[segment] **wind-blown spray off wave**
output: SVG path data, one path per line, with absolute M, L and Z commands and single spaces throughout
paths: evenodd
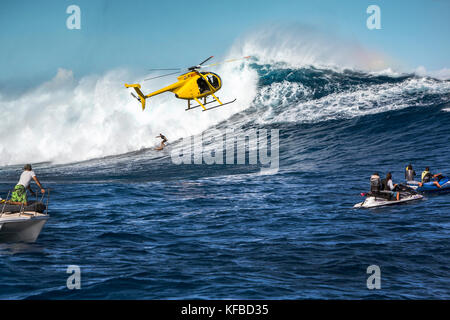
M 388 63 L 383 55 L 365 50 L 357 44 L 330 39 L 314 30 L 303 30 L 300 34 L 274 28 L 268 31 L 254 33 L 236 42 L 227 55 L 231 57 L 251 55 L 252 59 L 248 63 L 224 64 L 214 71 L 221 75 L 224 85 L 218 96 L 224 100 L 237 99 L 237 103 L 211 112 L 184 112 L 185 102 L 175 99 L 170 93 L 148 99 L 148 107 L 144 112 L 123 86 L 125 82 L 142 81 L 143 75 L 134 75 L 125 70 L 113 70 L 101 76 L 89 76 L 76 80 L 71 71 L 60 69 L 53 79 L 14 99 L 0 94 L 3 123 L 0 129 L 0 165 L 50 161 L 56 163 L 76 162 L 101 157 L 116 155 L 151 147 L 158 142 L 155 138 L 161 131 L 173 142 L 180 138 L 201 133 L 210 127 L 236 127 L 282 123 L 311 123 L 333 119 L 345 119 L 416 106 L 429 106 L 450 101 L 450 81 L 440 80 L 412 74 L 396 74 L 387 69 Z M 157 81 L 143 83 L 144 93 L 159 88 L 168 82 Z

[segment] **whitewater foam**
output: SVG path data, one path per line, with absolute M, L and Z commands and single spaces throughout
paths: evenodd
M 182 137 L 197 134 L 238 112 L 247 108 L 255 95 L 257 78 L 256 73 L 244 64 L 224 65 L 216 71 L 225 79 L 220 97 L 225 101 L 237 97 L 237 103 L 225 107 L 219 112 L 203 112 L 196 110 L 185 112 L 186 101 L 176 99 L 169 93 L 147 99 L 147 109 L 142 113 L 139 103 L 131 97 L 128 90 L 124 88 L 124 83 L 134 81 L 142 83 L 142 79 L 123 69 L 110 71 L 103 75 L 90 75 L 77 80 L 71 70 L 59 69 L 55 77 L 16 98 L 6 97 L 4 93 L 0 97 L 3 123 L 0 129 L 0 155 L 0 165 L 8 165 L 28 162 L 32 163 L 50 161 L 56 163 L 75 162 L 95 158 L 125 153 L 154 146 L 160 142 L 154 137 L 163 132 L 171 142 Z M 162 82 L 155 81 L 148 85 L 145 81 L 143 88 L 145 93 L 162 86 Z
M 292 96 L 312 94 L 300 86 L 292 85 L 288 82 L 272 84 L 260 92 L 271 92 L 273 98 L 266 100 L 263 94 L 259 94 L 256 100 L 261 106 L 266 108 L 262 116 L 257 118 L 256 122 L 260 124 L 292 122 L 313 122 L 337 119 L 350 118 L 400 109 L 417 105 L 426 105 L 418 99 L 425 94 L 438 94 L 450 92 L 450 83 L 438 81 L 428 78 L 411 78 L 397 84 L 387 83 L 369 86 L 363 85 L 356 85 L 352 90 L 332 93 L 321 98 L 298 102 L 289 99 L 277 98 L 278 93 L 293 91 Z M 296 91 L 301 91 L 298 95 Z

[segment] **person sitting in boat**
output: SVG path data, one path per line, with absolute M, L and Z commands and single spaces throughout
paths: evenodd
M 430 168 L 426 166 L 425 171 L 422 172 L 422 177 L 421 175 L 422 180 L 419 184 L 419 187 L 422 187 L 424 183 L 431 182 L 433 182 L 433 184 L 440 188 L 442 188 L 442 187 L 439 183 L 439 182 L 443 176 L 442 175 L 441 173 L 433 175 L 430 171 Z M 435 179 L 434 180 L 434 181 L 431 180 Z
M 413 168 L 411 164 L 410 164 L 406 167 L 405 174 L 405 180 L 408 181 L 414 181 L 414 176 L 415 178 L 416 173 L 413 169 Z
M 432 181 L 431 180 L 432 175 L 431 173 L 429 167 L 426 167 L 424 171 L 422 172 L 421 177 L 421 182 L 423 183 Z
M 370 192 L 366 195 L 370 195 L 373 196 L 377 198 L 381 198 L 383 199 L 390 200 L 391 196 L 388 192 L 384 192 L 385 188 L 385 179 L 381 179 L 378 173 L 376 172 L 371 176 L 370 181 Z
M 26 164 L 23 169 L 24 170 L 21 175 L 18 183 L 15 187 L 12 193 L 11 200 L 10 198 L 9 204 L 23 205 L 26 206 L 28 205 L 27 196 L 27 190 L 29 190 L 31 194 L 35 195 L 35 192 L 31 189 L 30 184 L 32 178 L 40 188 L 41 193 L 45 193 L 45 191 L 38 179 L 30 164 Z
M 392 177 L 392 175 L 389 171 L 386 176 L 386 190 L 391 192 L 392 197 L 393 196 L 396 196 L 396 200 L 399 201 L 400 199 L 400 192 L 397 191 L 398 186 L 397 184 L 393 184 Z

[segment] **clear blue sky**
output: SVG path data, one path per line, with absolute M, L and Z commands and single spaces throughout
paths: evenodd
M 207 56 L 224 54 L 237 37 L 248 31 L 270 23 L 301 23 L 336 32 L 343 37 L 360 42 L 364 46 L 380 51 L 412 68 L 422 65 L 429 69 L 450 68 L 450 1 L 442 0 L 419 1 L 415 0 L 403 1 L 355 0 L 351 1 L 311 0 L 289 0 L 267 1 L 263 0 L 185 1 L 167 1 L 139 0 L 127 1 L 85 0 L 23 1 L 1 0 L 0 8 L 0 89 L 19 82 L 25 87 L 53 77 L 59 67 L 73 70 L 76 77 L 92 73 L 98 73 L 118 67 L 142 68 L 192 65 Z M 371 3 L 381 7 L 382 30 L 368 30 L 366 26 L 366 9 Z M 81 30 L 67 30 L 66 25 L 66 8 L 73 3 L 81 8 Z

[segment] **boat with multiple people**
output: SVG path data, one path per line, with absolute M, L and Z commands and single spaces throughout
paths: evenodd
M 399 197 L 398 199 L 392 196 L 392 191 L 372 191 L 361 195 L 367 198 L 362 202 L 355 204 L 353 208 L 372 208 L 390 205 L 394 205 L 417 200 L 420 200 L 424 198 L 423 196 L 407 186 L 403 185 L 399 185 Z
M 426 182 L 422 183 L 418 181 L 409 181 L 408 180 L 407 185 L 415 190 L 415 191 L 423 193 L 433 193 L 450 192 L 450 181 L 448 177 L 442 177 L 443 178 L 437 179 L 434 181 Z M 435 183 L 435 182 L 439 182 L 439 186 Z
M 367 198 L 362 202 L 355 204 L 353 208 L 372 208 L 398 204 L 424 199 L 424 194 L 429 193 L 446 192 L 450 192 L 450 182 L 449 178 L 442 175 L 441 173 L 432 175 L 428 166 L 422 173 L 420 181 L 413 180 L 416 174 L 410 163 L 406 168 L 405 173 L 405 177 L 406 183 L 398 184 L 393 185 L 391 172 L 387 174 L 385 179 L 380 179 L 378 173 L 374 173 L 371 177 L 370 182 L 370 191 L 360 195 Z

